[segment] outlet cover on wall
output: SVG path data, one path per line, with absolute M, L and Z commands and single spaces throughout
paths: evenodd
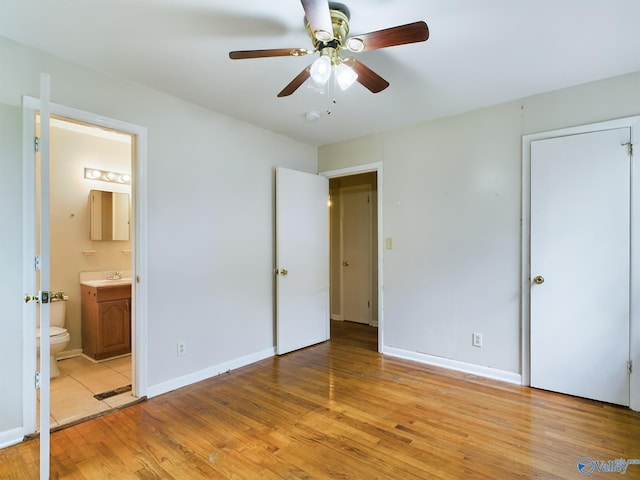
M 482 333 L 480 333 L 474 332 L 472 335 L 472 345 L 476 347 L 482 347 Z
M 185 342 L 181 342 L 177 343 L 177 354 L 178 356 L 182 356 L 186 354 L 186 346 Z

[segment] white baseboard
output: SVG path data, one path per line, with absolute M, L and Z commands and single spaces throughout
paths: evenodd
M 0 432 L 0 449 L 14 445 L 19 443 L 24 440 L 24 433 L 23 428 L 16 428 L 11 430 Z
M 391 356 L 414 361 L 430 365 L 458 371 L 514 384 L 522 385 L 522 376 L 515 373 L 449 359 L 441 357 L 398 349 L 396 348 L 383 346 L 382 353 Z
M 330 320 L 339 321 L 343 321 L 342 315 L 338 314 L 331 314 L 330 316 Z
M 151 398 L 198 382 L 262 360 L 268 358 L 273 357 L 276 352 L 274 347 L 263 351 L 248 355 L 226 362 L 180 377 L 147 388 L 147 397 Z

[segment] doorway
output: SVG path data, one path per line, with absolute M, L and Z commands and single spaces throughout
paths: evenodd
M 146 128 L 59 105 L 52 104 L 50 162 L 52 166 L 50 203 L 51 207 L 50 223 L 53 227 L 50 238 L 52 258 L 52 287 L 58 291 L 65 291 L 69 305 L 65 324 L 69 326 L 71 340 L 67 349 L 59 355 L 60 363 L 68 362 L 74 366 L 60 369 L 75 372 L 64 380 L 74 383 L 82 376 L 85 384 L 79 386 L 95 402 L 100 402 L 93 395 L 108 394 L 107 385 L 117 375 L 129 385 L 130 396 L 123 403 L 144 398 L 146 394 L 146 348 L 143 339 L 146 335 L 146 287 L 142 280 L 146 278 L 146 253 L 142 246 L 146 245 L 146 182 L 143 174 L 146 163 Z M 115 270 L 132 278 L 130 310 L 131 322 L 131 356 L 120 358 L 110 365 L 88 361 L 93 373 L 83 375 L 77 364 L 88 362 L 82 358 L 80 299 L 80 271 L 96 270 L 110 256 L 120 257 Z M 131 176 L 130 195 L 130 238 L 128 242 L 111 242 L 110 253 L 91 240 L 89 234 L 89 191 L 84 174 L 84 167 L 99 168 L 96 152 L 110 150 L 105 145 L 106 140 L 120 145 L 119 149 L 126 152 L 126 171 Z M 25 379 L 24 400 L 24 431 L 28 435 L 38 430 L 37 413 L 37 390 L 32 387 L 33 373 L 36 369 L 35 321 L 25 319 L 23 370 Z M 36 174 L 33 149 L 24 148 L 25 192 L 33 192 L 25 208 L 25 238 L 36 238 Z M 25 146 L 33 143 L 36 134 L 36 121 L 39 105 L 37 100 L 25 96 L 23 132 Z M 79 420 L 119 406 L 113 398 L 110 404 L 103 402 L 97 411 L 82 405 L 79 411 L 67 413 L 62 423 L 75 423 Z M 24 246 L 25 282 L 34 284 L 38 273 L 33 270 L 33 259 L 41 248 L 34 242 Z M 65 142 L 73 146 L 60 158 L 56 158 L 56 148 Z M 106 372 L 113 375 L 111 379 L 97 378 Z M 56 402 L 56 389 L 52 388 L 52 404 Z M 50 423 L 53 428 L 60 422 L 56 419 Z M 122 171 L 123 167 L 114 165 L 113 170 Z M 68 407 L 69 401 L 58 402 Z M 96 376 L 96 367 L 101 371 Z M 121 183 L 116 189 L 125 187 Z
M 366 170 L 361 173 L 356 171 L 351 174 L 330 176 L 330 313 L 332 323 L 343 321 L 365 324 L 378 329 L 380 323 L 379 280 L 379 221 L 378 202 L 379 196 L 378 185 L 379 171 Z M 379 341 L 378 352 L 382 345 Z
M 131 279 L 133 270 L 130 216 L 131 204 L 131 174 L 135 159 L 132 151 L 133 135 L 53 116 L 50 121 L 50 283 L 54 292 L 64 292 L 65 318 L 64 328 L 69 332 L 70 341 L 64 350 L 57 354 L 57 375 L 51 379 L 50 408 L 51 428 L 55 429 L 137 401 L 131 392 L 130 313 L 125 311 L 127 353 L 98 361 L 88 349 L 86 337 L 89 327 L 82 302 L 82 281 L 95 277 L 118 276 Z M 106 173 L 97 177 L 97 170 Z

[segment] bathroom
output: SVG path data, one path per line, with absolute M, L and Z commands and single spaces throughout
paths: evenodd
M 121 355 L 114 359 L 97 362 L 83 355 L 82 329 L 81 278 L 102 278 L 119 271 L 118 276 L 131 278 L 132 262 L 132 244 L 130 234 L 126 240 L 91 240 L 90 196 L 92 191 L 106 191 L 126 194 L 125 201 L 131 202 L 131 185 L 117 176 L 115 183 L 85 177 L 85 169 L 107 171 L 130 176 L 132 169 L 132 139 L 129 135 L 52 117 L 50 135 L 50 229 L 51 267 L 50 285 L 54 292 L 63 291 L 67 298 L 65 323 L 70 339 L 64 351 L 57 355 L 60 375 L 51 380 L 51 427 L 76 421 L 135 400 L 130 393 L 119 394 L 117 398 L 98 400 L 93 395 L 131 385 L 131 355 Z M 125 225 L 130 223 L 130 209 L 125 207 Z

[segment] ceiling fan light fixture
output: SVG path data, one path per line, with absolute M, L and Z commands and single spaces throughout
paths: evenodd
M 361 38 L 357 37 L 351 37 L 346 40 L 346 48 L 352 52 L 356 52 L 354 53 L 360 52 L 365 49 L 364 48 L 365 46 L 364 42 Z
M 329 79 L 331 75 L 332 71 L 332 64 L 331 60 L 328 56 L 322 55 L 317 59 L 315 60 L 311 66 L 310 71 L 310 75 L 313 80 L 317 83 L 321 84 L 325 84 Z
M 314 31 L 314 36 L 318 41 L 323 42 L 328 42 L 333 39 L 333 34 L 329 32 L 322 30 L 318 30 Z
M 335 67 L 335 74 L 337 82 L 341 90 L 345 90 L 349 88 L 358 79 L 358 74 L 351 68 L 343 63 L 340 64 Z

